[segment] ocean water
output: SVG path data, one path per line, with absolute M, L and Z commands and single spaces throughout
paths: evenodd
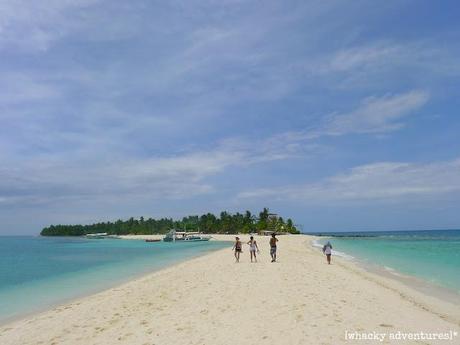
M 62 237 L 0 237 L 0 323 L 59 304 L 67 300 L 97 292 L 141 275 L 208 252 L 228 247 L 228 243 L 215 241 L 180 243 L 163 242 L 147 243 L 143 241 L 110 239 L 97 240 L 93 239 Z
M 453 290 L 460 293 L 460 230 L 433 230 L 429 231 L 400 231 L 378 232 L 348 232 L 326 233 L 313 233 L 311 234 L 327 236 L 320 240 L 320 244 L 330 241 L 336 253 L 351 257 L 384 267 L 388 270 L 423 279 L 433 284 Z

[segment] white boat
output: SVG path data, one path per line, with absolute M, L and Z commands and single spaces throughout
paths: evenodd
M 94 233 L 90 234 L 86 234 L 86 238 L 93 239 L 108 239 L 106 238 L 113 239 L 119 239 L 120 237 L 116 235 L 110 235 L 107 233 Z
M 211 236 L 207 236 L 203 235 L 199 232 L 194 232 L 176 231 L 174 228 L 167 233 L 163 239 L 163 241 L 168 242 L 183 241 L 187 242 L 208 241 L 211 239 Z

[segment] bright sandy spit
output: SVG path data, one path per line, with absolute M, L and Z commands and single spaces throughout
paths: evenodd
M 372 274 L 345 260 L 334 258 L 333 265 L 328 266 L 320 252 L 310 246 L 312 238 L 308 236 L 281 236 L 279 244 L 279 263 L 270 263 L 268 238 L 257 237 L 261 251 L 258 264 L 250 264 L 248 246 L 243 247 L 242 261 L 238 264 L 234 263 L 231 247 L 162 270 L 125 284 L 4 326 L 0 327 L 0 345 L 105 344 L 172 344 L 278 344 L 282 345 L 307 344 L 385 344 L 389 342 L 345 340 L 345 332 L 437 332 L 460 331 L 460 306 L 424 295 L 395 281 Z M 450 341 L 405 341 L 400 344 L 460 344 L 460 335 Z M 224 236 L 215 236 L 216 239 L 231 239 Z

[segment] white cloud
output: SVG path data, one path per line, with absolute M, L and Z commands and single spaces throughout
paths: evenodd
M 49 0 L 37 2 L 30 1 L 4 0 L 0 2 L 0 50 L 13 47 L 25 51 L 46 51 L 52 43 L 61 38 L 69 32 L 75 24 L 75 10 L 85 8 L 98 2 L 98 0 Z
M 207 178 L 224 172 L 226 168 L 238 166 L 243 167 L 264 162 L 291 158 L 299 154 L 299 148 L 293 146 L 289 141 L 268 139 L 259 141 L 229 140 L 221 142 L 212 150 L 188 152 L 174 155 L 138 158 L 121 157 L 115 158 L 102 158 L 100 151 L 85 151 L 82 156 L 52 156 L 36 158 L 26 161 L 15 160 L 12 165 L 0 167 L 0 199 L 3 204 L 36 204 L 51 203 L 65 199 L 76 200 L 97 200 L 106 198 L 145 199 L 184 199 L 213 192 L 215 188 L 207 182 Z
M 371 67 L 376 67 L 391 63 L 394 58 L 404 53 L 403 47 L 395 44 L 380 43 L 366 46 L 362 46 L 339 50 L 329 57 L 325 62 L 321 62 L 313 72 L 327 73 L 342 72 L 359 69 L 363 69 Z
M 365 98 L 357 108 L 349 112 L 341 113 L 335 113 L 328 115 L 322 117 L 318 124 L 302 131 L 293 131 L 284 133 L 283 136 L 288 137 L 292 140 L 298 142 L 315 139 L 326 136 L 339 136 L 351 134 L 362 134 L 367 133 L 380 134 L 401 129 L 405 124 L 404 119 L 418 110 L 429 101 L 429 93 L 419 90 L 413 90 L 406 93 L 393 95 L 387 95 L 380 97 L 371 97 Z
M 422 91 L 413 91 L 405 94 L 366 99 L 356 110 L 348 113 L 331 115 L 322 126 L 311 132 L 285 132 L 264 139 L 248 140 L 235 137 L 223 141 L 211 150 L 196 150 L 176 155 L 171 154 L 161 157 L 149 157 L 129 158 L 126 153 L 117 158 L 112 154 L 102 159 L 106 150 L 110 150 L 113 144 L 98 136 L 94 137 L 73 154 L 42 157 L 18 164 L 14 170 L 6 168 L 1 169 L 0 197 L 3 203 L 32 202 L 36 203 L 45 202 L 58 198 L 84 198 L 92 199 L 105 196 L 133 195 L 137 197 L 160 198 L 188 198 L 193 196 L 212 192 L 214 187 L 207 182 L 207 178 L 222 173 L 228 167 L 243 166 L 298 157 L 306 158 L 310 154 L 318 150 L 319 145 L 310 139 L 328 135 L 343 135 L 351 133 L 380 133 L 401 128 L 403 118 L 426 102 L 428 96 Z M 343 178 L 354 179 L 375 166 L 367 166 L 353 170 L 351 176 L 339 177 L 330 180 L 338 182 Z M 400 166 L 378 164 L 377 168 L 384 172 L 391 172 Z M 72 142 L 72 136 L 64 135 L 53 139 L 62 142 Z M 310 186 L 307 194 L 320 190 L 321 186 Z M 342 195 L 351 197 L 353 191 L 342 190 Z M 241 194 L 242 197 L 250 197 L 252 192 Z M 256 195 L 267 193 L 259 190 Z M 412 193 L 418 189 L 411 188 Z
M 161 158 L 109 160 L 79 160 L 78 163 L 71 160 L 57 159 L 36 160 L 19 163 L 15 168 L 3 167 L 0 171 L 0 196 L 4 203 L 52 203 L 57 200 L 68 199 L 93 200 L 116 197 L 129 199 L 133 197 L 138 198 L 156 199 L 163 198 L 187 198 L 201 194 L 209 193 L 212 189 L 203 179 L 220 171 L 228 164 L 235 161 L 230 158 L 226 160 L 222 152 L 195 153 Z
M 240 193 L 238 198 L 254 198 L 258 199 L 270 197 L 270 198 L 291 199 L 310 204 L 320 205 L 331 202 L 345 203 L 351 201 L 367 202 L 372 201 L 399 201 L 411 199 L 432 198 L 451 193 L 460 193 L 460 159 L 451 161 L 423 164 L 388 162 L 375 163 L 356 167 L 345 173 L 326 178 L 315 183 L 302 185 L 260 189 Z
M 406 93 L 392 96 L 374 97 L 366 98 L 357 109 L 348 113 L 330 115 L 323 129 L 318 132 L 319 134 L 334 135 L 342 135 L 350 133 L 381 133 L 399 129 L 405 125 L 401 120 L 420 108 L 428 101 L 429 97 L 428 93 L 417 90 Z
M 313 74 L 326 75 L 337 75 L 337 73 L 346 73 L 350 74 L 350 79 L 345 80 L 350 81 L 365 80 L 373 77 L 377 74 L 385 74 L 391 71 L 398 70 L 399 73 L 404 73 L 408 71 L 420 70 L 424 71 L 423 75 L 432 77 L 437 74 L 438 76 L 457 75 L 460 71 L 460 66 L 458 63 L 458 51 L 455 49 L 439 49 L 437 43 L 438 37 L 426 37 L 428 38 L 403 42 L 395 40 L 378 41 L 337 50 L 329 54 L 324 54 L 319 58 L 314 60 L 309 66 L 308 71 Z M 381 77 L 376 80 L 381 83 Z
M 3 90 L 0 94 L 0 106 L 7 107 L 5 106 L 20 105 L 26 102 L 36 103 L 56 99 L 60 94 L 59 89 L 53 85 L 46 82 L 41 78 L 24 73 L 4 73 L 0 82 L 0 90 Z M 0 115 L 0 116 L 7 115 L 4 111 Z

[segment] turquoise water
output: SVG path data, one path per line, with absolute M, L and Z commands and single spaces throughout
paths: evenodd
M 41 310 L 64 301 L 99 291 L 138 276 L 208 252 L 227 247 L 228 243 L 215 241 L 203 242 L 175 243 L 159 242 L 151 243 L 135 240 L 119 240 L 115 239 L 93 240 L 64 237 L 56 238 L 44 237 L 0 237 L 0 321 L 4 321 Z
M 460 292 L 460 230 L 436 230 L 431 231 L 414 231 L 378 232 L 322 233 L 327 236 L 336 251 L 345 253 L 359 259 L 423 279 L 437 285 Z M 320 243 L 325 243 L 328 239 L 323 239 Z

